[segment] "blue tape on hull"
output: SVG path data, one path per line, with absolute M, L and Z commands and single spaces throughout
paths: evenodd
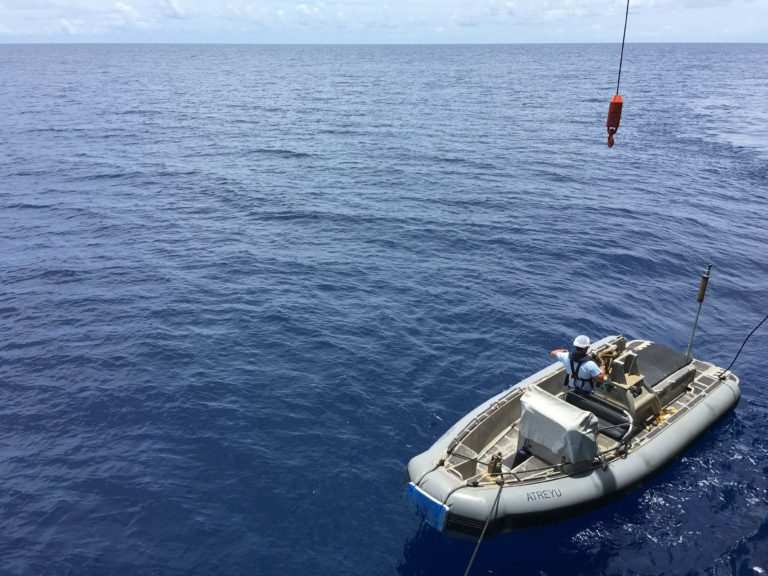
M 409 482 L 406 488 L 407 497 L 410 502 L 414 504 L 418 513 L 423 516 L 427 523 L 439 531 L 443 531 L 448 510 L 449 508 L 423 491 L 412 482 Z

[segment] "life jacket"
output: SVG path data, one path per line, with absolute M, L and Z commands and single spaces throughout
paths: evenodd
M 577 360 L 573 359 L 573 354 L 569 353 L 569 361 L 571 369 L 571 373 L 566 375 L 566 380 L 565 384 L 568 385 L 569 381 L 569 376 L 573 381 L 573 387 L 586 392 L 592 392 L 594 385 L 593 376 L 587 379 L 583 379 L 579 377 L 580 370 L 582 366 L 591 360 L 590 356 L 586 354 Z

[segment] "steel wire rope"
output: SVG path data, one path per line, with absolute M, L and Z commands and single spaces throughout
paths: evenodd
M 621 73 L 623 61 L 623 55 L 625 43 L 626 33 L 627 28 L 628 14 L 629 4 L 630 0 L 627 0 L 625 16 L 625 21 L 623 34 L 621 51 L 620 58 L 620 63 L 618 73 L 616 94 L 619 94 L 619 89 Z
M 725 380 L 725 375 L 735 363 L 743 349 L 749 339 L 760 327 L 764 323 L 768 320 L 768 315 L 766 315 L 752 330 L 747 336 L 744 340 L 742 344 L 731 363 L 728 367 L 724 369 L 718 377 L 719 380 Z

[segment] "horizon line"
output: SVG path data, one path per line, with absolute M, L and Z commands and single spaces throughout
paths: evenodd
M 608 45 L 621 44 L 621 41 L 603 41 L 529 42 L 231 42 L 223 41 L 193 42 L 163 41 L 81 41 L 23 41 L 7 42 L 0 39 L 0 45 L 207 45 L 214 46 L 218 45 L 247 46 L 494 46 L 517 45 Z M 768 41 L 725 41 L 710 40 L 706 41 L 627 41 L 626 45 L 633 44 L 731 44 L 735 45 L 748 44 L 768 44 Z

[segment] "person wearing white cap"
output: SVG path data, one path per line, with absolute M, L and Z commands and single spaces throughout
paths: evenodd
M 570 352 L 566 349 L 552 350 L 551 355 L 555 357 L 564 365 L 566 372 L 566 385 L 572 388 L 580 390 L 586 393 L 592 393 L 595 385 L 601 383 L 605 376 L 603 370 L 588 355 L 590 340 L 586 335 L 579 335 L 573 341 L 574 350 Z

